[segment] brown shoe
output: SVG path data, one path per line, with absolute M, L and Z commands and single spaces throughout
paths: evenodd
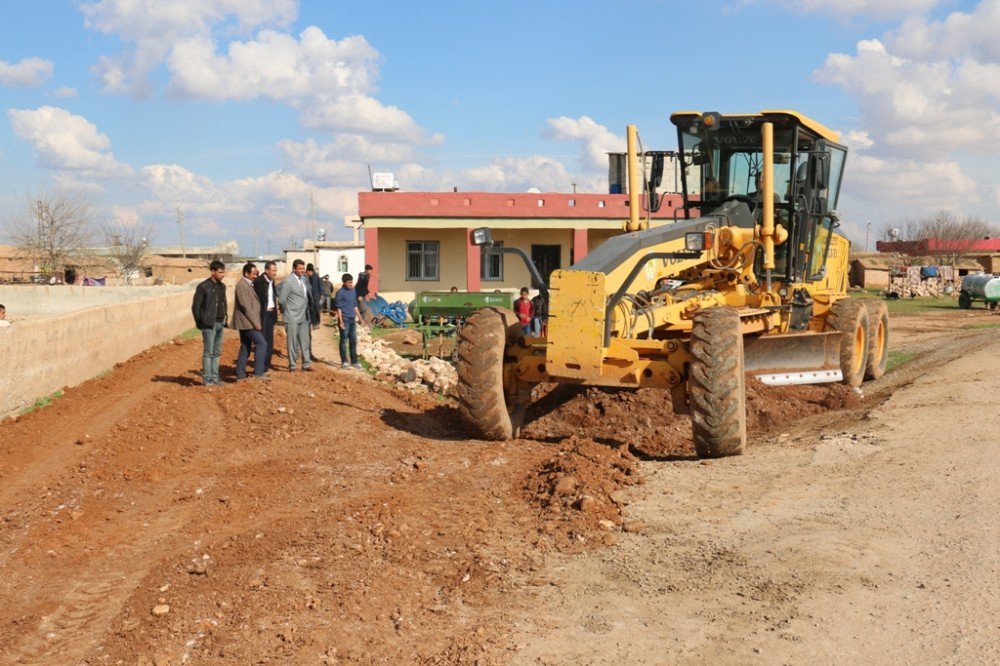
M 315 369 L 311 366 L 304 366 L 302 370 L 304 371 L 302 372 L 313 372 L 314 370 Z

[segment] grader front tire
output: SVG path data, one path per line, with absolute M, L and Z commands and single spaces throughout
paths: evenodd
M 844 334 L 844 338 L 841 347 L 840 364 L 843 375 L 843 383 L 853 387 L 859 387 L 865 378 L 870 346 L 870 328 L 867 308 L 863 299 L 843 298 L 834 303 L 831 308 L 827 323 L 831 328 Z
M 865 299 L 865 301 L 869 323 L 869 349 L 864 377 L 867 380 L 877 380 L 885 374 L 888 356 L 889 338 L 889 327 L 888 308 L 885 302 L 879 299 Z
M 513 312 L 501 309 L 483 309 L 470 316 L 462 327 L 457 345 L 459 410 L 467 430 L 472 437 L 488 440 L 509 440 L 517 437 L 525 416 L 526 405 L 530 399 L 531 385 L 516 380 L 506 373 L 504 365 L 505 349 L 520 336 L 520 330 Z
M 689 370 L 689 398 L 695 449 L 700 457 L 715 458 L 742 454 L 746 441 L 746 402 L 743 339 L 739 316 L 735 309 L 727 307 L 714 307 L 697 314 L 694 320 L 690 350 L 692 359 Z

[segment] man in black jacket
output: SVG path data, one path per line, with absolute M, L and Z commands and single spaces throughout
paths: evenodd
M 226 325 L 227 315 L 226 289 L 223 280 L 225 276 L 225 265 L 220 261 L 216 260 L 210 263 L 210 276 L 196 287 L 192 305 L 192 312 L 196 326 L 202 333 L 204 349 L 202 359 L 202 374 L 204 386 L 222 386 L 219 372 L 219 361 L 222 349 L 223 331 Z
M 355 288 L 357 294 L 359 311 L 361 316 L 361 323 L 367 326 L 368 314 L 367 302 L 370 291 L 369 283 L 371 274 L 373 269 L 372 265 L 366 264 L 363 272 L 359 273 Z
M 263 273 L 256 278 L 253 285 L 258 299 L 261 305 L 261 312 L 262 332 L 267 346 L 266 365 L 268 369 L 272 369 L 272 358 L 274 351 L 274 330 L 277 320 L 278 305 L 277 290 L 275 279 L 277 274 L 276 263 L 268 260 L 265 265 Z

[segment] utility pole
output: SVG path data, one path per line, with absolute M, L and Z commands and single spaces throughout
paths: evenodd
M 310 213 L 311 217 L 310 230 L 310 238 L 312 239 L 313 247 L 313 260 L 312 262 L 318 273 L 316 253 L 316 240 L 315 231 L 316 227 L 315 210 L 315 205 L 313 192 L 311 190 L 310 195 Z
M 36 203 L 37 208 L 36 212 L 37 216 L 37 244 L 36 249 L 38 264 L 36 269 L 40 270 L 41 268 L 42 244 L 43 230 L 43 222 L 44 218 L 43 213 L 43 204 L 41 200 L 37 200 Z
M 259 230 L 257 225 L 255 224 L 252 229 L 252 231 L 254 238 L 254 257 L 255 259 L 259 257 Z
M 181 208 L 177 206 L 177 216 L 179 228 L 180 239 L 182 258 L 186 258 L 186 250 L 184 236 L 184 214 Z
M 866 224 L 866 232 L 865 249 L 865 253 L 868 253 L 869 249 L 869 240 L 871 224 L 869 220 Z

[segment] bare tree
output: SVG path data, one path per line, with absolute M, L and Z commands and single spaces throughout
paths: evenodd
M 25 195 L 21 208 L 11 214 L 5 222 L 5 232 L 20 257 L 35 261 L 38 271 L 50 273 L 62 270 L 84 255 L 92 239 L 92 225 L 93 209 L 84 193 L 69 191 L 46 192 Z
M 879 233 L 878 240 L 891 242 L 904 241 L 918 241 L 922 239 L 922 220 L 912 218 L 899 221 L 886 223 L 881 226 Z
M 961 216 L 946 212 L 939 212 L 924 219 L 922 226 L 922 237 L 928 240 L 928 252 L 939 265 L 953 265 L 973 252 L 977 242 L 991 237 L 994 230 L 990 224 L 978 218 L 970 216 Z
M 953 265 L 974 252 L 978 241 L 992 237 L 997 231 L 996 227 L 978 218 L 942 211 L 922 218 L 908 219 L 883 225 L 880 231 L 880 240 L 898 243 L 895 250 L 905 255 L 916 256 L 930 255 L 938 265 Z
M 153 239 L 154 229 L 150 223 L 141 222 L 138 218 L 124 215 L 120 215 L 113 220 L 105 222 L 101 228 L 101 232 L 108 256 L 114 261 L 120 276 L 126 285 L 130 285 L 141 268 L 142 262 Z

